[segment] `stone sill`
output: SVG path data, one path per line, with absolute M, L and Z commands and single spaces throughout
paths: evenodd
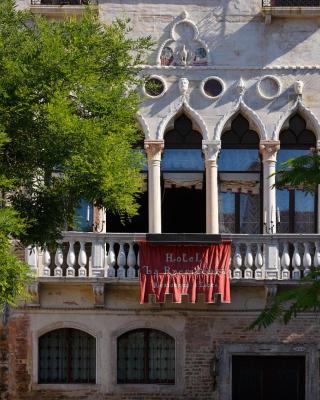
M 320 17 L 320 7 L 262 7 L 261 11 L 265 19 L 265 23 L 270 23 L 272 18 L 272 17 L 285 18 L 313 18 Z
M 32 385 L 32 390 L 40 390 L 38 391 L 45 390 L 74 391 L 90 390 L 90 391 L 94 390 L 98 391 L 100 389 L 100 385 L 94 384 L 64 384 L 60 383 L 52 384 L 42 384 L 36 383 Z
M 36 15 L 46 16 L 50 19 L 61 19 L 67 17 L 80 17 L 84 15 L 87 6 L 79 5 L 31 5 L 30 8 L 31 12 Z M 94 11 L 97 15 L 99 10 L 97 6 L 90 6 L 90 9 Z

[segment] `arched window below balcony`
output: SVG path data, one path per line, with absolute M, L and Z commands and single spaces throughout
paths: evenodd
M 51 331 L 43 335 L 39 339 L 39 349 L 38 380 L 39 383 L 60 383 L 71 384 L 96 383 L 96 341 L 94 337 L 82 331 L 71 328 L 64 328 Z
M 118 383 L 127 384 L 131 383 L 156 384 L 175 384 L 175 340 L 167 334 L 158 330 L 148 329 L 138 329 L 125 333 L 119 337 L 117 343 L 117 379 Z

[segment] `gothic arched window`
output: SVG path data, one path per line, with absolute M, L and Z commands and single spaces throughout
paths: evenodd
M 118 338 L 117 345 L 117 379 L 118 383 L 172 384 L 175 384 L 175 342 L 172 337 L 160 331 L 151 329 L 139 329 L 125 333 Z
M 316 217 L 317 213 L 316 198 L 316 194 L 307 194 L 301 189 L 294 187 L 289 187 L 284 190 L 277 190 L 277 204 L 280 214 L 280 222 L 278 226 L 278 232 L 283 233 L 314 233 L 316 230 Z M 280 132 L 280 149 L 277 158 L 277 167 L 279 168 L 282 163 L 293 158 L 308 154 L 311 148 L 316 146 L 316 139 L 314 133 L 307 129 L 306 121 L 297 113 L 289 119 L 287 127 Z
M 161 164 L 163 192 L 162 193 L 162 214 L 163 232 L 170 233 L 201 233 L 205 232 L 205 201 L 204 178 L 204 162 L 202 152 L 202 136 L 198 131 L 194 129 L 192 122 L 184 113 L 175 119 L 173 128 L 167 131 L 164 137 L 164 151 Z
M 39 339 L 39 352 L 38 383 L 95 383 L 96 379 L 96 341 L 94 337 L 82 331 L 71 328 L 64 328 L 51 331 L 43 335 Z
M 231 122 L 231 128 L 222 134 L 221 144 L 221 150 L 218 162 L 219 174 L 219 224 L 221 233 L 250 233 L 252 234 L 261 232 L 261 209 L 260 205 L 261 201 L 261 164 L 259 150 L 259 137 L 257 133 L 251 129 L 248 121 L 242 114 L 238 114 Z

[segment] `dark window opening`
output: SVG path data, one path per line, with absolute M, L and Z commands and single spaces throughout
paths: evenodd
M 280 215 L 280 222 L 277 229 L 278 233 L 315 233 L 317 225 L 317 193 L 307 193 L 297 188 L 289 187 L 286 189 L 277 191 L 277 205 Z M 280 134 L 280 150 L 277 157 L 277 169 L 281 168 L 282 163 L 294 158 L 308 154 L 311 148 L 316 146 L 316 138 L 312 131 L 307 129 L 305 120 L 299 114 L 295 114 L 289 120 L 289 124 L 288 128 L 282 130 Z
M 221 233 L 236 233 L 257 234 L 262 232 L 262 175 L 261 160 L 259 152 L 259 138 L 258 134 L 250 129 L 248 120 L 239 113 L 232 121 L 230 130 L 225 132 L 222 137 L 222 147 L 218 161 L 219 175 L 219 227 Z
M 96 369 L 96 342 L 94 337 L 84 332 L 70 328 L 60 329 L 49 332 L 39 338 L 39 356 L 38 379 L 39 383 L 95 383 Z
M 232 400 L 284 400 L 288 399 L 293 400 L 305 400 L 305 357 L 301 356 L 232 356 Z
M 183 114 L 175 120 L 173 129 L 167 132 L 165 136 L 165 148 L 161 163 L 162 181 L 162 231 L 166 233 L 201 233 L 205 232 L 205 192 L 204 161 L 202 155 L 202 138 L 201 134 L 193 129 L 191 120 Z
M 172 337 L 158 330 L 146 329 L 140 329 L 128 332 L 119 337 L 117 343 L 118 350 L 117 361 L 117 379 L 118 383 L 144 383 L 149 384 L 153 383 L 164 384 L 175 384 L 175 342 Z

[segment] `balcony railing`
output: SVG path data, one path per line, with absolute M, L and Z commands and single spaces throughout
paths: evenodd
M 319 7 L 320 5 L 320 0 L 263 0 L 262 2 L 263 7 Z
M 67 232 L 55 250 L 28 249 L 26 255 L 28 264 L 38 277 L 49 278 L 78 278 L 95 277 L 133 279 L 137 278 L 139 273 L 139 241 L 145 239 L 145 234 L 118 234 L 112 233 L 108 234 Z M 239 234 L 227 235 L 232 241 L 231 276 L 232 280 L 261 280 L 265 279 L 284 280 L 297 280 L 306 275 L 311 269 L 320 267 L 320 235 L 314 234 L 243 235 Z
M 31 5 L 57 5 L 61 6 L 66 5 L 98 5 L 98 0 L 31 0 Z

